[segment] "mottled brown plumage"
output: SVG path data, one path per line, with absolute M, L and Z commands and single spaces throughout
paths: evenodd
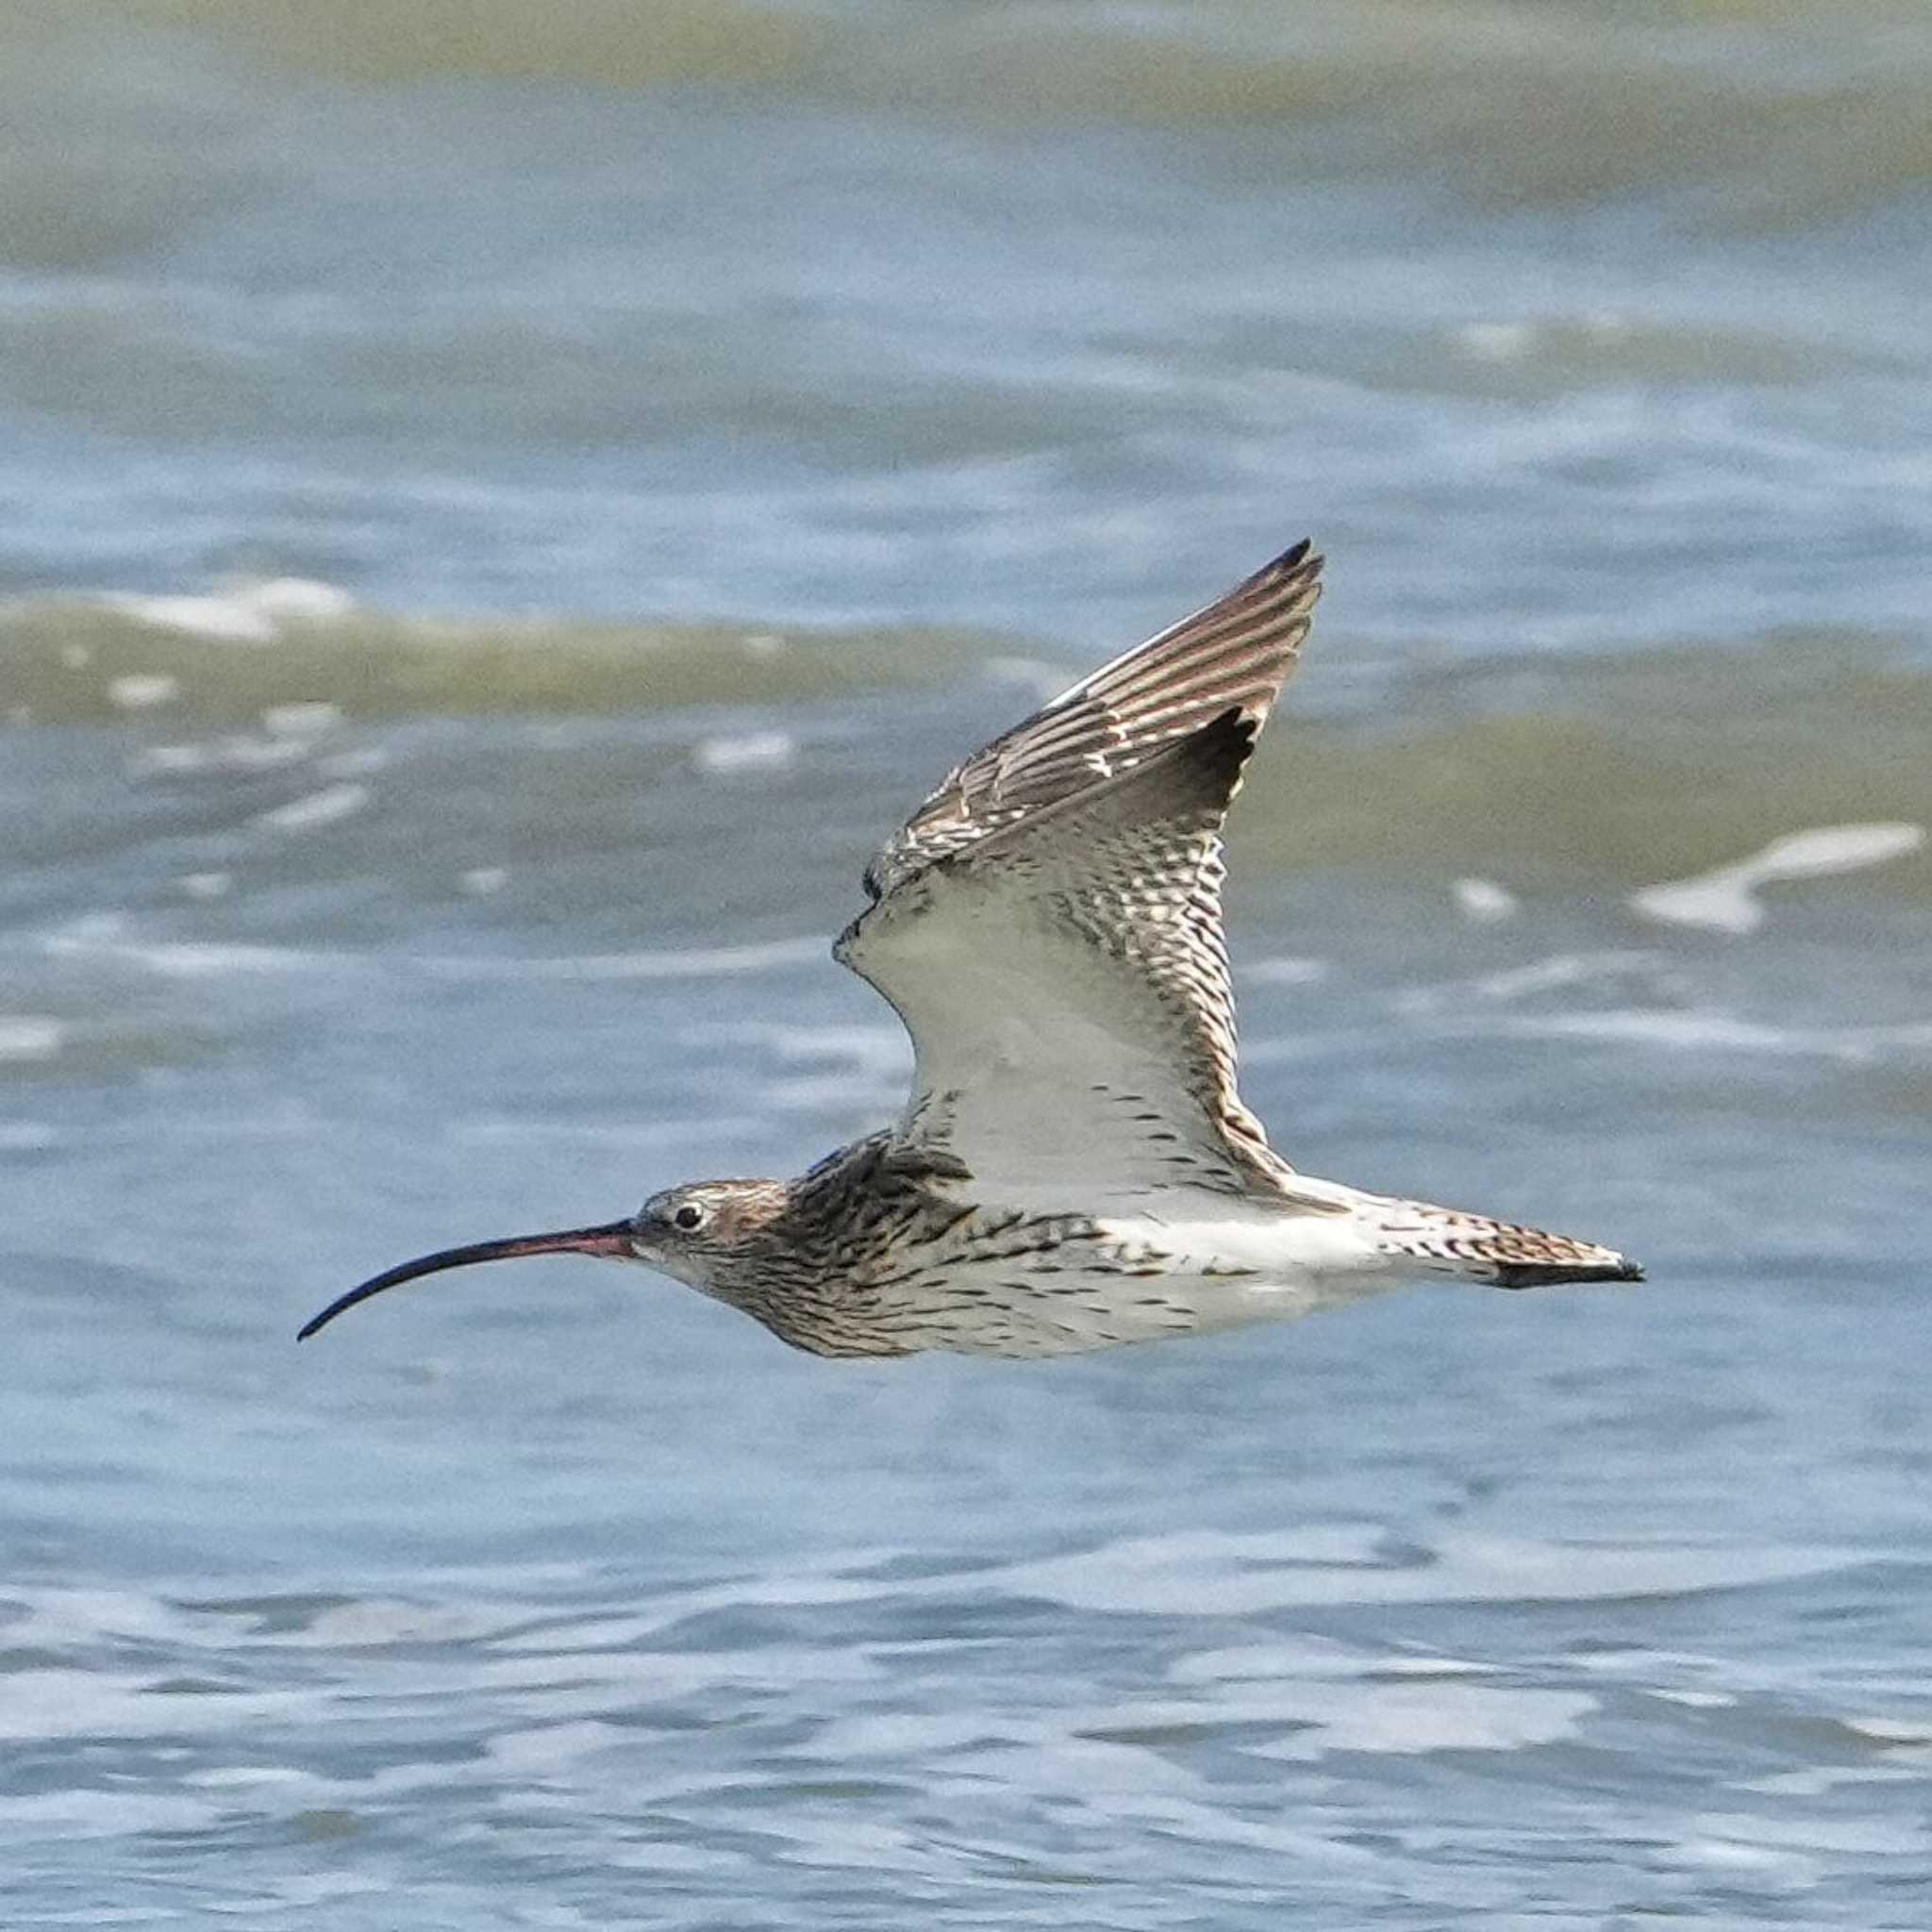
M 825 1356 L 895 1356 L 933 1348 L 994 1355 L 1052 1355 L 1299 1314 L 1420 1274 L 1449 1274 L 1510 1287 L 1641 1275 L 1623 1256 L 1587 1241 L 1300 1175 L 1274 1153 L 1238 1094 L 1235 1012 L 1222 923 L 1222 825 L 1257 737 L 1307 635 L 1322 562 L 1303 542 L 1192 617 L 1110 663 L 956 767 L 866 869 L 869 908 L 842 932 L 834 952 L 893 1004 L 914 1040 L 914 1091 L 898 1124 L 838 1151 L 796 1180 L 704 1181 L 654 1196 L 637 1215 L 606 1225 L 447 1250 L 391 1269 L 341 1297 L 302 1330 L 306 1337 L 354 1304 L 421 1274 L 511 1256 L 564 1250 L 641 1261 L 751 1315 L 791 1344 Z

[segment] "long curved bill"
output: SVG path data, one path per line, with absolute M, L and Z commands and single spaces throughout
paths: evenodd
M 307 1340 L 353 1307 L 402 1283 L 428 1274 L 488 1261 L 555 1253 L 572 1253 L 627 1259 L 633 1257 L 631 1239 L 636 1230 L 630 1221 L 620 1221 L 608 1224 L 487 1241 L 443 1250 L 401 1263 L 350 1290 L 315 1315 L 298 1332 L 297 1341 Z

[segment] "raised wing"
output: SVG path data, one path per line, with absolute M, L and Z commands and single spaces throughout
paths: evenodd
M 1308 633 L 1323 560 L 1305 539 L 1216 601 L 1104 666 L 957 766 L 867 867 L 864 887 L 874 903 L 930 864 L 1095 781 L 1129 770 L 1153 748 L 1201 727 L 1230 707 L 1264 722 Z
M 960 765 L 874 861 L 866 878 L 875 905 L 844 933 L 834 951 L 896 1007 L 913 1037 L 918 1068 L 902 1134 L 1015 1205 L 1063 1195 L 1065 1182 L 1119 1201 L 1174 1189 L 1292 1194 L 1291 1176 L 1237 1095 L 1234 1010 L 1221 919 L 1222 825 L 1253 744 L 1308 631 L 1321 561 L 1301 543 L 1216 603 L 1105 667 Z

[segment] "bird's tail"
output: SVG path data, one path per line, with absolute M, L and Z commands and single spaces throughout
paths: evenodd
M 1511 1289 L 1608 1280 L 1632 1282 L 1643 1279 L 1643 1268 L 1616 1250 L 1566 1236 L 1421 1203 L 1387 1203 L 1391 1211 L 1377 1230 L 1381 1246 L 1394 1267 L 1408 1263 L 1420 1271 L 1450 1274 Z

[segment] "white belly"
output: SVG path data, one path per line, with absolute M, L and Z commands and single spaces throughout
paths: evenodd
M 1117 1263 L 1154 1271 L 1135 1277 L 1155 1283 L 1171 1294 L 1190 1298 L 1201 1327 L 1236 1325 L 1247 1322 L 1286 1319 L 1354 1300 L 1391 1284 L 1388 1258 L 1356 1221 L 1340 1217 L 1296 1215 L 1271 1220 L 1168 1222 L 1140 1217 L 1104 1220 L 1097 1226 Z
M 1396 1285 L 1387 1260 L 1359 1224 L 1346 1217 L 1301 1215 L 1169 1222 L 1144 1216 L 1107 1217 L 1094 1222 L 1091 1237 L 1039 1259 L 974 1260 L 948 1270 L 945 1284 L 913 1319 L 927 1347 L 1003 1357 L 1056 1355 L 1300 1317 Z

